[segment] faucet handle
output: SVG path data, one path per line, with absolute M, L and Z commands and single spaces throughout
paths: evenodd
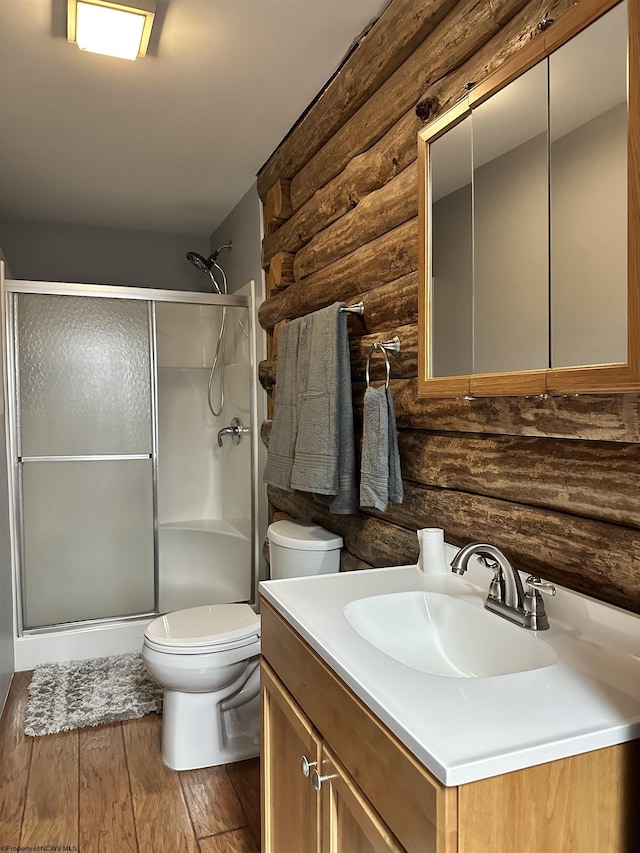
M 529 593 L 533 594 L 534 590 L 551 596 L 555 596 L 557 591 L 554 585 L 546 581 L 541 580 L 539 577 L 531 575 L 525 581 Z
M 527 590 L 524 599 L 525 627 L 535 630 L 545 630 L 549 628 L 549 623 L 542 598 L 540 594 L 541 592 L 547 595 L 556 596 L 556 589 L 554 585 L 535 576 L 529 576 L 525 582 Z

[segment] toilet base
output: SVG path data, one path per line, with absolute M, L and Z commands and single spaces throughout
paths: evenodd
M 225 710 L 218 693 L 186 693 L 165 688 L 162 731 L 162 760 L 170 768 L 176 770 L 188 770 L 231 763 L 258 756 L 260 748 L 259 741 L 260 700 L 258 694 L 240 707 Z

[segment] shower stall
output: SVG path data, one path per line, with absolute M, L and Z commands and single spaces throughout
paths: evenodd
M 7 280 L 3 296 L 12 546 L 17 624 L 16 668 L 26 669 L 42 661 L 137 650 L 147 620 L 159 613 L 198 605 L 255 600 L 257 580 L 255 380 L 254 372 L 253 283 L 233 295 Z M 210 398 L 224 402 L 217 418 L 209 405 Z M 217 346 L 219 368 L 212 371 Z

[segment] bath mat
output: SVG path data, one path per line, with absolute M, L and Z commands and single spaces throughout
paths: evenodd
M 147 673 L 140 654 L 134 653 L 96 659 L 39 665 L 35 670 L 29 688 L 29 696 L 25 719 L 25 734 L 36 736 L 141 717 L 149 713 L 161 713 L 163 690 Z

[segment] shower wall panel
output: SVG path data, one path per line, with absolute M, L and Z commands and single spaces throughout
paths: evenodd
M 246 435 L 238 446 L 227 436 L 219 447 L 217 432 L 230 424 L 233 417 L 240 417 L 248 427 L 251 418 L 249 385 L 250 373 L 250 351 L 243 328 L 247 329 L 247 308 L 227 307 L 225 315 L 225 333 L 211 387 L 214 410 L 220 408 L 220 393 L 224 381 L 224 405 L 219 416 L 213 415 L 206 399 L 223 314 L 221 306 L 156 304 L 158 443 L 158 510 L 159 610 L 164 611 L 199 605 L 249 600 L 252 594 L 251 483 L 251 443 Z

